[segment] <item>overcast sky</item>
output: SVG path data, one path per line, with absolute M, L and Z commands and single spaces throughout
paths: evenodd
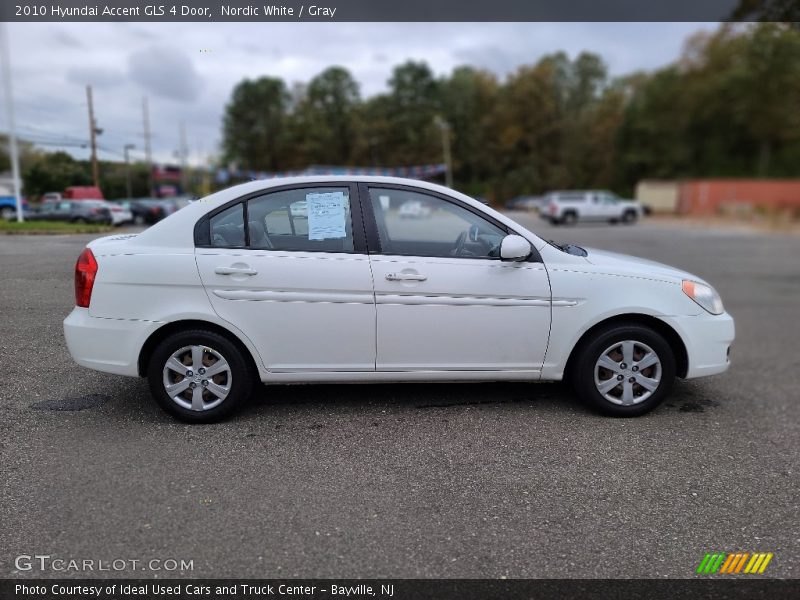
M 714 24 L 688 23 L 251 23 L 90 23 L 27 23 L 6 25 L 10 38 L 16 120 L 20 135 L 42 139 L 88 139 L 85 84 L 93 85 L 96 119 L 105 132 L 100 136 L 101 158 L 120 159 L 124 144 L 133 143 L 142 152 L 142 96 L 149 96 L 155 159 L 168 162 L 179 145 L 179 121 L 185 121 L 191 162 L 219 149 L 221 117 L 233 86 L 242 79 L 269 75 L 283 78 L 287 83 L 304 82 L 334 63 L 348 68 L 360 84 L 363 97 L 384 91 L 393 66 L 408 59 L 425 60 L 439 76 L 464 63 L 486 68 L 503 77 L 521 65 L 533 63 L 544 54 L 565 50 L 571 58 L 584 49 L 602 55 L 613 75 L 657 68 L 676 60 L 687 36 L 701 29 L 714 29 Z M 88 149 L 70 148 L 75 157 L 89 157 Z M 0 119 L 0 130 L 8 130 L 4 111 Z

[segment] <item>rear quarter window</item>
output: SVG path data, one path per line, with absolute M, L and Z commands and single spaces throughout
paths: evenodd
M 238 203 L 215 215 L 209 220 L 210 245 L 216 247 L 245 247 L 244 215 L 243 203 Z

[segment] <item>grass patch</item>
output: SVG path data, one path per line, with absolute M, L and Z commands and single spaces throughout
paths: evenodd
M 98 233 L 109 232 L 115 230 L 112 226 L 100 224 L 82 224 L 59 221 L 29 221 L 19 222 L 0 219 L 0 234 L 75 234 Z

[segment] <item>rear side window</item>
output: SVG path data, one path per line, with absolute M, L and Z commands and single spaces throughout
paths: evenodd
M 245 247 L 244 216 L 243 203 L 238 203 L 210 218 L 210 242 L 213 247 Z
M 354 245 L 349 187 L 314 187 L 277 191 L 250 199 L 247 207 L 250 248 L 273 250 L 335 252 L 354 253 Z

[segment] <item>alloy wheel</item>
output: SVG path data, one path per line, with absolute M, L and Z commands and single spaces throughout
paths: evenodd
M 165 391 L 174 402 L 183 408 L 195 411 L 204 411 L 212 409 L 220 405 L 230 393 L 232 381 L 232 372 L 229 363 L 219 352 L 209 347 L 201 345 L 185 346 L 174 352 L 166 362 L 163 369 L 163 383 Z
M 658 389 L 662 375 L 662 367 L 660 358 L 650 346 L 635 340 L 624 340 L 614 344 L 601 353 L 595 364 L 594 371 L 594 382 L 598 392 L 607 400 L 618 405 L 636 405 L 646 400 Z

